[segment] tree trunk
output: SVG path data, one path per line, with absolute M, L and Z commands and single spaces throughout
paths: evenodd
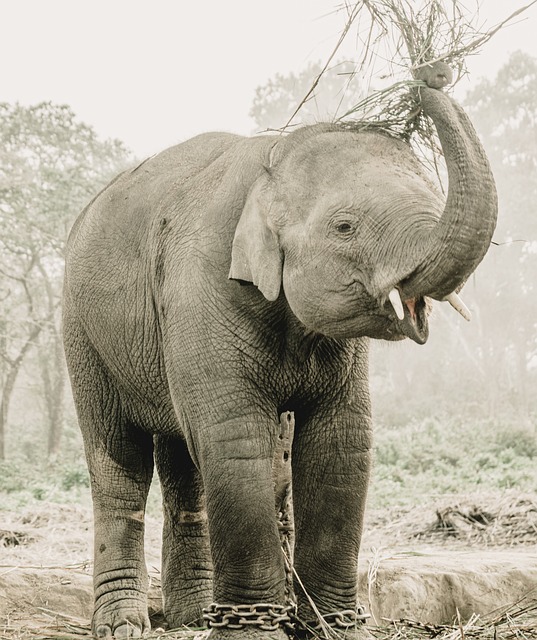
M 59 304 L 59 297 L 53 286 L 48 274 L 39 261 L 37 266 L 42 275 L 48 302 L 49 314 L 52 327 L 49 333 L 51 343 L 41 345 L 39 358 L 44 392 L 44 401 L 48 423 L 47 436 L 47 457 L 50 463 L 59 455 L 61 436 L 63 429 L 65 388 L 66 384 L 66 367 L 60 329 L 60 320 L 56 317 Z
M 4 361 L 7 365 L 7 370 L 3 381 L 2 392 L 0 402 L 0 460 L 6 460 L 6 431 L 9 408 L 16 380 L 23 362 L 24 358 L 43 328 L 40 326 L 35 326 L 17 355 L 14 359 L 7 358 L 7 354 L 4 354 Z
M 43 362 L 42 369 L 46 396 L 45 401 L 47 409 L 48 425 L 48 435 L 47 454 L 49 460 L 53 460 L 59 455 L 64 416 L 64 406 L 66 379 L 66 371 L 60 334 L 56 330 L 53 335 L 54 343 L 53 349 L 52 368 L 50 363 Z

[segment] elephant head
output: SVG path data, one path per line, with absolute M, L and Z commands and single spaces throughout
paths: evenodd
M 406 142 L 375 131 L 350 131 L 334 124 L 307 126 L 272 144 L 270 164 L 251 189 L 234 237 L 230 277 L 254 283 L 268 300 L 277 300 L 282 284 L 290 308 L 307 329 L 336 338 L 365 336 L 394 340 L 407 336 L 421 344 L 428 338 L 428 298 L 458 300 L 455 294 L 480 262 L 489 247 L 497 216 L 497 200 L 494 181 L 485 153 L 470 122 L 461 107 L 438 88 L 445 84 L 434 66 L 421 72 L 428 86 L 420 87 L 422 108 L 436 126 L 448 168 L 449 188 L 445 202 Z

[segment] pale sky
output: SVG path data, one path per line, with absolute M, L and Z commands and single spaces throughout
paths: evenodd
M 342 0 L 202 0 L 8 0 L 0 0 L 0 101 L 19 102 L 26 105 L 44 101 L 69 104 L 81 119 L 94 127 L 101 136 L 120 138 L 141 158 L 203 131 L 224 130 L 248 135 L 254 131 L 254 124 L 248 115 L 256 88 L 277 73 L 299 72 L 311 61 L 325 61 L 337 41 L 345 20 L 344 12 L 333 13 Z M 470 79 L 457 89 L 459 93 L 483 76 L 493 76 L 507 59 L 510 52 L 520 49 L 537 58 L 537 3 L 493 38 L 480 55 L 469 59 Z M 490 28 L 530 0 L 481 0 L 479 23 Z M 339 57 L 351 58 L 356 50 L 356 40 L 349 38 Z M 473 0 L 466 0 L 466 6 L 473 6 Z

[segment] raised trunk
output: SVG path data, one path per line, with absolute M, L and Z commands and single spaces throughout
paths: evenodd
M 425 295 L 441 300 L 463 284 L 482 259 L 489 248 L 497 217 L 497 198 L 494 180 L 485 152 L 469 119 L 461 107 L 440 90 L 426 87 L 420 89 L 424 112 L 431 117 L 436 127 L 442 146 L 448 170 L 449 186 L 446 204 L 443 214 L 425 247 L 424 257 L 419 266 L 403 285 L 406 297 Z

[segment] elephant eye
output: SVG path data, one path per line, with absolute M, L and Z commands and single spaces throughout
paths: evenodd
M 353 228 L 351 224 L 347 222 L 341 222 L 336 225 L 336 229 L 339 233 L 344 234 L 348 234 L 352 232 Z

